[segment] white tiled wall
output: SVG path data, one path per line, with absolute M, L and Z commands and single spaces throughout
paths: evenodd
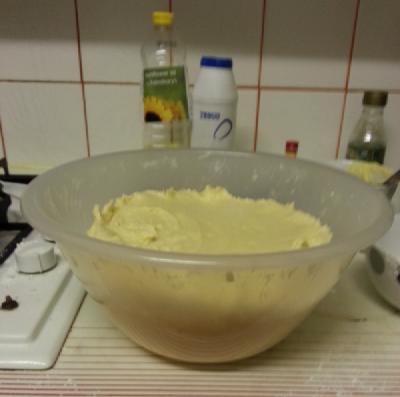
M 1 88 L 0 103 L 3 131 L 7 155 L 12 163 L 35 168 L 48 167 L 86 156 L 87 151 L 82 104 L 81 88 L 79 84 L 17 83 L 4 83 Z
M 305 157 L 317 160 L 331 159 L 335 157 L 337 137 L 343 94 L 332 92 L 327 93 L 319 92 L 294 92 L 286 91 L 280 92 L 262 91 L 260 107 L 260 132 L 257 150 L 268 152 L 283 153 L 285 148 L 285 141 L 294 139 L 300 142 L 298 153 L 299 157 Z
M 151 12 L 157 9 L 166 10 L 170 8 L 176 13 L 176 29 L 187 45 L 187 59 L 190 83 L 194 82 L 199 69 L 199 61 L 202 54 L 229 56 L 233 58 L 235 75 L 239 91 L 238 124 L 235 149 L 249 151 L 253 150 L 282 153 L 286 139 L 300 140 L 299 157 L 315 159 L 330 159 L 344 154 L 350 132 L 361 111 L 362 91 L 367 88 L 383 88 L 389 90 L 389 102 L 384 114 L 389 142 L 386 160 L 392 167 L 400 167 L 400 8 L 399 0 L 217 0 L 34 0 L 2 0 L 0 15 L 0 114 L 2 141 L 0 152 L 6 155 L 11 167 L 16 170 L 30 169 L 39 170 L 81 157 L 112 151 L 141 147 L 140 83 L 141 69 L 139 45 L 148 38 L 151 31 Z
M 344 87 L 352 31 L 355 8 L 355 2 L 351 0 L 309 0 L 300 2 L 296 0 L 268 0 L 268 7 L 266 15 L 263 60 L 263 85 L 305 87 Z
M 240 110 L 237 116 L 237 124 L 235 142 L 234 140 L 235 145 L 234 149 L 244 151 L 252 151 L 254 138 L 253 132 L 255 129 L 257 102 L 257 91 L 253 89 L 240 89 L 238 97 L 238 106 Z
M 0 51 L 1 55 L 0 68 L 0 79 L 41 80 L 79 80 L 79 62 L 76 47 L 76 30 L 74 4 L 72 0 L 40 0 L 36 1 L 14 0 L 2 0 L 0 6 Z
M 357 39 L 355 43 L 350 82 L 350 88 L 371 88 L 400 89 L 400 2 L 396 0 L 361 0 L 359 22 L 357 28 Z
M 139 106 L 140 90 L 139 86 L 121 85 L 120 86 L 95 84 L 86 86 L 86 95 L 88 122 L 90 137 L 91 152 L 93 155 L 112 151 L 127 150 L 137 148 L 141 146 L 141 137 L 140 132 L 137 126 L 140 125 L 139 114 Z
M 168 0 L 136 0 L 132 1 L 122 0 L 109 1 L 105 0 L 78 0 L 79 22 L 81 37 L 82 55 L 84 78 L 90 81 L 107 81 L 116 82 L 121 81 L 136 82 L 140 80 L 141 74 L 140 44 L 148 39 L 152 31 L 151 14 L 153 10 L 168 10 Z
M 193 84 L 199 70 L 199 63 L 202 55 L 228 56 L 233 58 L 234 63 L 236 83 L 240 85 L 257 85 L 258 73 L 259 52 L 262 18 L 262 0 L 252 0 L 248 1 L 238 0 L 224 0 L 220 1 L 210 0 L 175 0 L 172 7 L 176 13 L 176 29 L 185 41 L 188 47 L 188 54 L 187 61 L 189 72 L 189 81 Z

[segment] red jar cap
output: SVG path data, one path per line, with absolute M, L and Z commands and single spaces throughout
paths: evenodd
M 286 153 L 297 153 L 299 144 L 298 141 L 292 140 L 290 140 L 286 142 L 286 144 L 285 149 Z

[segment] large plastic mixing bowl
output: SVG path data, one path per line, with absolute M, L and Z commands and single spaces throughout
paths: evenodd
M 93 298 L 104 306 L 118 327 L 140 345 L 161 355 L 190 362 L 224 362 L 251 356 L 279 342 L 302 321 L 333 286 L 356 252 L 374 242 L 390 227 L 393 217 L 391 207 L 384 195 L 356 178 L 337 170 L 310 162 L 269 155 L 188 150 L 178 151 L 143 151 L 115 153 L 77 161 L 50 170 L 33 181 L 22 198 L 23 213 L 35 228 L 56 240 L 69 262 L 73 271 Z M 116 245 L 88 238 L 85 233 L 92 221 L 92 207 L 124 194 L 146 189 L 185 188 L 203 189 L 206 184 L 224 186 L 235 195 L 254 198 L 274 198 L 283 203 L 294 202 L 296 207 L 314 215 L 330 226 L 334 238 L 328 245 L 302 250 L 269 254 L 239 255 L 192 255 L 151 251 Z

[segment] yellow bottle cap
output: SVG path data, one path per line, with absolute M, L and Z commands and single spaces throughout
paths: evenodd
M 163 26 L 168 26 L 172 24 L 173 18 L 173 13 L 171 12 L 157 11 L 152 13 L 152 20 L 154 25 Z

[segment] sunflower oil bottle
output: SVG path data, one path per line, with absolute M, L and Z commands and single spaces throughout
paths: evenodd
M 186 52 L 183 44 L 176 39 L 173 30 L 173 12 L 154 12 L 152 18 L 154 30 L 153 39 L 142 46 L 141 51 L 143 66 L 143 77 L 142 86 L 144 119 L 143 142 L 145 148 L 173 148 L 190 147 L 190 123 L 185 61 Z

